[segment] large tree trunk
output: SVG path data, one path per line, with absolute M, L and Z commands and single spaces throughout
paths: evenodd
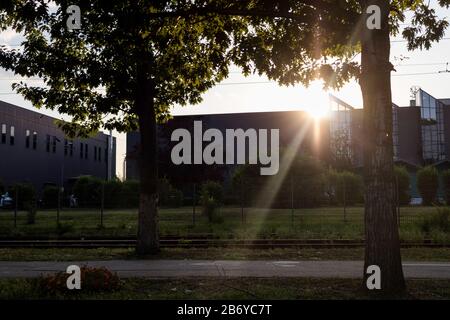
M 366 271 L 368 266 L 373 265 L 379 266 L 381 271 L 381 290 L 373 290 L 374 293 L 389 295 L 401 293 L 405 290 L 405 285 L 401 261 L 399 234 L 395 208 L 395 198 L 393 162 L 392 113 L 392 104 L 390 74 L 393 68 L 389 60 L 390 52 L 390 43 L 388 22 L 389 8 L 389 2 L 382 0 L 369 0 L 366 5 L 375 4 L 381 8 L 381 30 L 369 30 L 363 21 L 361 65 L 362 69 L 360 84 L 362 90 L 364 110 L 364 136 L 365 142 L 364 155 L 365 177 L 365 238 L 366 242 L 365 255 L 364 284 L 365 287 L 367 276 Z
M 157 153 L 157 133 L 156 118 L 154 102 L 154 85 L 151 79 L 149 79 L 149 73 L 144 63 L 138 77 L 136 105 L 135 106 L 138 117 L 140 137 L 139 165 L 140 173 L 140 195 L 138 225 L 137 244 L 137 253 L 141 255 L 146 254 L 153 254 L 159 252 L 159 231 L 158 208 L 158 193 L 157 188 L 158 184 Z

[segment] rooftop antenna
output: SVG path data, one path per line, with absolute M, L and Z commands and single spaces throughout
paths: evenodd
M 448 61 L 446 64 L 446 70 L 439 71 L 438 73 L 450 73 L 450 71 L 448 67 L 449 65 Z

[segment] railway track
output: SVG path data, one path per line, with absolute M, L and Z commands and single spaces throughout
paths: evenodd
M 300 239 L 265 239 L 243 240 L 219 239 L 199 239 L 169 238 L 160 240 L 161 247 L 166 248 L 197 248 L 222 247 L 259 249 L 282 248 L 355 248 L 364 246 L 364 241 L 360 240 L 351 240 L 341 239 L 337 240 L 319 239 L 306 240 Z M 0 240 L 0 248 L 102 248 L 125 248 L 134 247 L 136 243 L 136 239 L 86 239 L 82 240 L 78 239 L 56 240 L 28 240 Z M 430 240 L 426 240 L 421 242 L 415 241 L 405 241 L 401 243 L 401 247 L 450 247 L 450 244 L 437 243 Z

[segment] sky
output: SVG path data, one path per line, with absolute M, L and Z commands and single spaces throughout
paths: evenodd
M 328 108 L 328 94 L 331 93 L 356 108 L 362 108 L 362 99 L 360 87 L 354 80 L 337 91 L 323 92 L 321 82 L 316 82 L 307 88 L 301 85 L 282 87 L 266 78 L 255 75 L 244 77 L 236 67 L 232 67 L 228 78 L 205 93 L 201 103 L 193 106 L 173 106 L 172 115 L 227 113 L 296 110 L 305 110 L 315 115 L 325 115 Z M 396 71 L 392 73 L 392 92 L 393 102 L 400 106 L 408 106 L 410 98 L 410 87 L 418 86 L 437 98 L 450 98 L 450 28 L 441 42 L 436 44 L 428 51 L 408 51 L 405 42 L 398 37 L 391 39 L 391 61 L 395 67 Z M 14 92 L 11 88 L 11 84 L 16 81 L 19 77 L 0 69 L 0 100 L 30 109 L 35 110 L 30 103 Z M 123 163 L 126 150 L 126 138 L 125 134 L 114 133 L 117 139 L 117 177 L 123 177 Z M 20 44 L 21 37 L 11 31 L 0 32 L 0 44 L 15 45 Z M 431 4 L 436 8 L 439 17 L 450 17 L 450 9 L 444 9 L 434 5 L 436 0 L 431 0 Z M 56 112 L 42 109 L 38 111 L 48 115 L 61 118 Z

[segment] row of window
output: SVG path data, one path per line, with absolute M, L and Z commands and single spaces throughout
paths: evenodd
M 30 149 L 36 150 L 38 141 L 38 135 L 36 131 L 25 130 L 25 148 Z M 57 147 L 57 143 L 61 141 L 55 136 L 53 136 L 46 134 L 46 152 L 56 153 Z M 94 146 L 94 161 L 98 162 L 102 162 L 102 154 L 104 151 L 104 161 L 107 162 L 108 156 L 108 152 L 107 148 L 102 149 L 101 147 Z M 64 139 L 64 156 L 73 157 L 74 151 L 74 142 L 68 139 Z M 80 142 L 80 159 L 88 159 L 89 151 L 89 145 L 86 143 Z M 7 125 L 2 123 L 1 128 L 1 144 L 7 144 Z M 15 130 L 14 126 L 10 126 L 9 137 L 9 144 L 14 146 L 15 142 Z

